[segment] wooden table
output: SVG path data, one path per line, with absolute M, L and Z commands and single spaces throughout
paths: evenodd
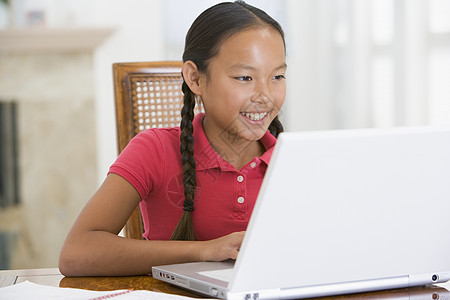
M 27 280 L 34 283 L 38 284 L 51 286 L 77 288 L 90 290 L 103 291 L 123 289 L 146 290 L 187 296 L 191 297 L 202 298 L 200 296 L 169 284 L 157 280 L 150 276 L 105 277 L 64 277 L 57 268 L 50 268 L 48 269 L 38 269 L 16 270 L 0 271 L 0 287 L 16 284 Z M 342 296 L 319 298 L 322 299 L 401 299 L 423 296 L 423 299 L 450 299 L 450 282 L 443 284 L 405 289 L 400 289 L 358 294 Z

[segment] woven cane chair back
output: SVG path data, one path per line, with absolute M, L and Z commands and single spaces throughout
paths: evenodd
M 141 131 L 151 128 L 155 128 L 174 127 L 179 126 L 181 119 L 180 112 L 183 105 L 183 94 L 181 90 L 182 80 L 181 72 L 182 62 L 168 62 L 147 62 L 125 63 L 114 63 L 113 67 L 118 144 L 118 151 L 121 152 L 132 138 Z M 144 231 L 140 209 L 138 206 L 128 220 L 124 228 L 124 233 L 125 237 L 139 239 L 143 239 L 142 235 Z M 201 103 L 196 103 L 195 114 L 204 111 Z

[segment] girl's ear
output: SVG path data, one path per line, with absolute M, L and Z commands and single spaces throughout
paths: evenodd
M 201 75 L 195 63 L 191 61 L 187 61 L 183 64 L 182 69 L 183 77 L 186 83 L 194 94 L 201 96 L 201 94 L 200 79 Z

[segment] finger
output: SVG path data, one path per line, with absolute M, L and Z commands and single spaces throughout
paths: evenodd
M 238 256 L 239 252 L 237 249 L 234 249 L 231 254 L 230 258 L 236 260 Z

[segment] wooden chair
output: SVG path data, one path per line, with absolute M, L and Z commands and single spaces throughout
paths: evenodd
M 180 113 L 183 103 L 183 94 L 181 90 L 182 81 L 181 70 L 182 62 L 165 61 L 167 62 L 147 62 L 125 63 L 114 63 L 113 68 L 118 144 L 119 154 L 134 136 L 145 129 L 153 128 L 174 127 L 179 126 L 181 118 Z M 128 220 L 124 228 L 124 235 L 130 238 L 143 239 L 142 235 L 144 231 L 141 213 L 138 206 Z M 197 103 L 195 114 L 203 110 L 201 104 Z

